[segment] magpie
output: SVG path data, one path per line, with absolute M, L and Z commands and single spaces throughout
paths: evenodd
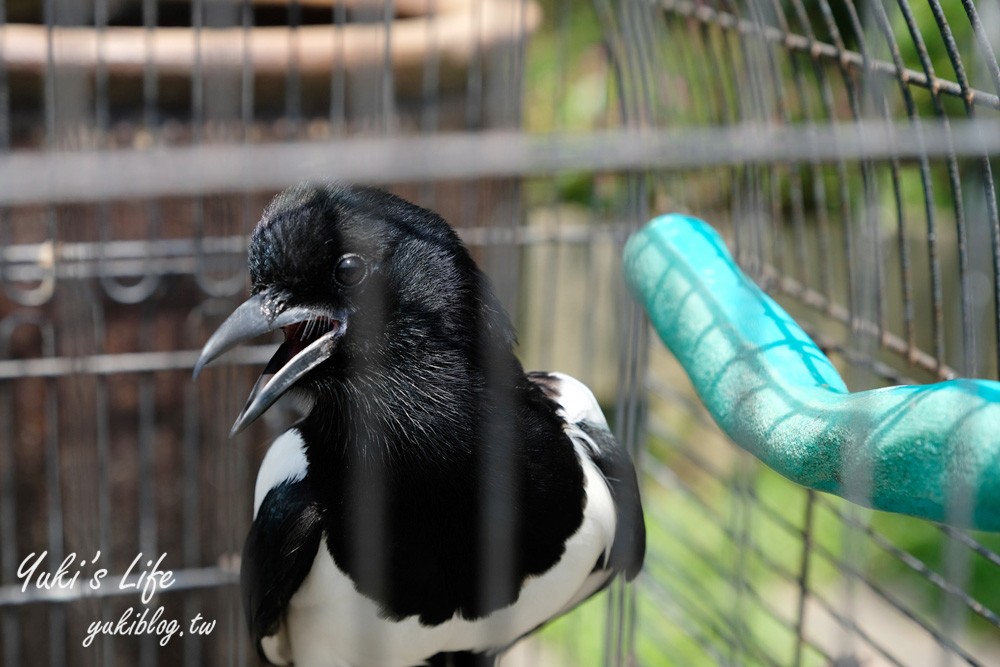
M 270 444 L 259 470 L 254 490 L 253 519 L 241 560 L 241 588 L 247 623 L 261 659 L 276 665 L 356 667 L 487 666 L 519 639 L 601 590 L 619 573 L 631 581 L 642 567 L 645 531 L 636 474 L 627 452 L 614 438 L 592 392 L 579 381 L 559 373 L 525 372 L 514 352 L 514 328 L 494 291 L 453 229 L 439 215 L 378 189 L 342 184 L 305 184 L 281 192 L 266 208 L 247 249 L 252 293 L 206 342 L 194 372 L 240 343 L 281 328 L 285 339 L 263 371 L 231 432 L 240 432 L 285 394 L 298 398 L 304 417 Z

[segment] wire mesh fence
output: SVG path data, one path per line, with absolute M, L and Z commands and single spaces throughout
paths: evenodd
M 675 209 L 703 217 L 723 232 L 742 265 L 804 325 L 857 389 L 969 376 L 997 378 L 1000 335 L 1000 239 L 993 164 L 998 145 L 1000 9 L 966 2 L 855 0 L 594 1 L 436 0 L 406 2 L 151 0 L 0 2 L 0 578 L 0 664 L 256 664 L 237 595 L 238 556 L 251 517 L 253 480 L 265 444 L 286 422 L 277 414 L 228 443 L 228 427 L 272 346 L 247 347 L 194 383 L 189 373 L 207 336 L 245 295 L 247 235 L 274 191 L 306 179 L 375 182 L 436 210 L 457 227 L 515 319 L 524 367 L 564 370 L 589 384 L 640 465 L 650 546 L 645 569 L 633 587 L 615 587 L 510 654 L 510 664 L 1000 665 L 1000 538 L 870 511 L 794 486 L 739 451 L 720 433 L 624 292 L 618 257 L 628 233 L 656 213 Z M 50 571 L 73 553 L 67 576 L 104 567 L 115 581 L 149 569 L 161 554 L 177 582 L 157 598 L 172 616 L 216 621 L 209 635 L 189 633 L 161 647 L 155 637 L 99 636 L 83 647 L 89 623 L 139 609 L 137 587 L 22 587 L 24 560 L 45 550 Z

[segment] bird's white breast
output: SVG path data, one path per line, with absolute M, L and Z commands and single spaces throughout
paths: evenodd
M 559 396 L 554 398 L 560 406 L 560 413 L 570 427 L 581 422 L 588 422 L 605 430 L 609 429 L 607 422 L 596 398 L 588 387 L 577 379 L 563 373 L 553 372 L 547 375 L 559 381 L 556 386 Z

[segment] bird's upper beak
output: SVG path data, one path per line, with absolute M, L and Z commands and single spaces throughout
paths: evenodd
M 265 296 L 258 294 L 249 298 L 231 314 L 207 341 L 194 368 L 194 377 L 208 364 L 235 346 L 261 335 L 282 328 L 285 334 L 285 340 L 265 368 L 250 394 L 245 406 L 231 429 L 231 436 L 241 431 L 260 416 L 302 377 L 332 355 L 338 339 L 344 334 L 346 325 L 345 316 L 305 307 L 289 307 L 273 313 Z M 268 381 L 264 379 L 273 374 Z

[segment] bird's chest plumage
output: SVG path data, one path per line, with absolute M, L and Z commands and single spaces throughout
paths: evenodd
M 545 568 L 526 577 L 507 536 L 496 536 L 479 521 L 474 524 L 482 532 L 469 542 L 446 533 L 454 527 L 449 522 L 473 520 L 413 511 L 391 519 L 383 515 L 384 529 L 352 534 L 325 516 L 322 540 L 306 577 L 288 603 L 281 626 L 281 640 L 293 647 L 296 665 L 346 665 L 372 667 L 411 667 L 440 652 L 493 650 L 508 645 L 566 608 L 587 584 L 596 589 L 602 581 L 589 582 L 606 544 L 594 537 L 599 531 L 592 516 L 580 521 L 559 546 L 559 552 Z M 582 487 L 608 493 L 591 468 Z M 359 510 L 366 521 L 375 518 L 374 507 Z M 398 510 L 393 500 L 381 500 L 383 511 Z M 461 604 L 468 601 L 479 613 L 467 614 Z M 398 530 L 405 521 L 412 521 L 413 530 Z M 509 581 L 517 581 L 509 600 Z M 531 552 L 530 544 L 520 548 Z
M 288 479 L 262 500 L 249 542 L 287 548 L 288 558 L 250 570 L 266 588 L 282 588 L 268 578 L 299 572 L 287 597 L 276 594 L 266 599 L 285 599 L 275 613 L 252 625 L 266 654 L 274 660 L 286 655 L 300 665 L 351 665 L 355 667 L 411 667 L 439 652 L 499 650 L 599 589 L 613 573 L 605 567 L 615 531 L 614 506 L 607 483 L 574 429 L 557 420 L 554 434 L 547 413 L 525 410 L 514 416 L 515 428 L 496 429 L 506 437 L 434 457 L 434 465 L 414 457 L 406 465 L 377 466 L 363 445 L 343 450 L 302 425 L 271 447 L 290 443 L 286 458 L 267 455 L 258 481 Z M 298 533 L 296 514 L 309 517 L 304 560 L 296 544 L 281 544 L 284 535 Z M 262 587 L 250 580 L 247 588 Z
M 567 493 L 568 485 L 526 479 L 523 464 L 470 457 L 462 468 L 403 475 L 342 459 L 338 474 L 317 479 L 311 472 L 294 483 L 322 509 L 315 529 L 322 535 L 309 569 L 283 611 L 280 630 L 262 643 L 271 658 L 281 655 L 280 643 L 293 647 L 296 664 L 409 667 L 440 651 L 504 647 L 560 611 L 590 573 L 604 548 L 588 539 L 588 530 L 582 530 L 584 505 L 581 467 L 570 446 L 568 467 L 557 477 L 574 480 L 577 493 Z M 545 443 L 545 448 L 558 450 L 562 441 Z M 497 466 L 508 469 L 498 483 Z M 260 517 L 266 516 L 269 507 L 265 498 Z
M 336 567 L 350 578 L 357 590 L 377 604 L 380 615 L 393 621 L 413 617 L 428 628 L 445 622 L 457 615 L 467 619 L 477 619 L 516 602 L 525 579 L 549 570 L 563 555 L 566 541 L 582 522 L 584 504 L 580 466 L 567 439 L 559 438 L 538 444 L 548 458 L 563 449 L 550 471 L 524 443 L 508 443 L 501 453 L 484 446 L 429 462 L 416 459 L 389 467 L 348 454 L 335 469 L 322 476 L 310 474 L 308 478 L 323 510 L 324 543 Z
M 282 628 L 294 653 L 295 664 L 309 666 L 414 667 L 436 653 L 455 651 L 495 651 L 512 643 L 570 606 L 576 593 L 586 584 L 601 550 L 586 531 L 570 539 L 566 552 L 552 568 L 542 575 L 528 579 L 520 591 L 517 601 L 482 618 L 467 619 L 457 614 L 441 623 L 428 626 L 415 616 L 398 619 L 387 618 L 374 600 L 358 592 L 354 580 L 338 567 L 328 552 L 320 552 L 306 578 L 288 605 Z M 588 592 L 595 590 L 604 582 L 595 580 Z

